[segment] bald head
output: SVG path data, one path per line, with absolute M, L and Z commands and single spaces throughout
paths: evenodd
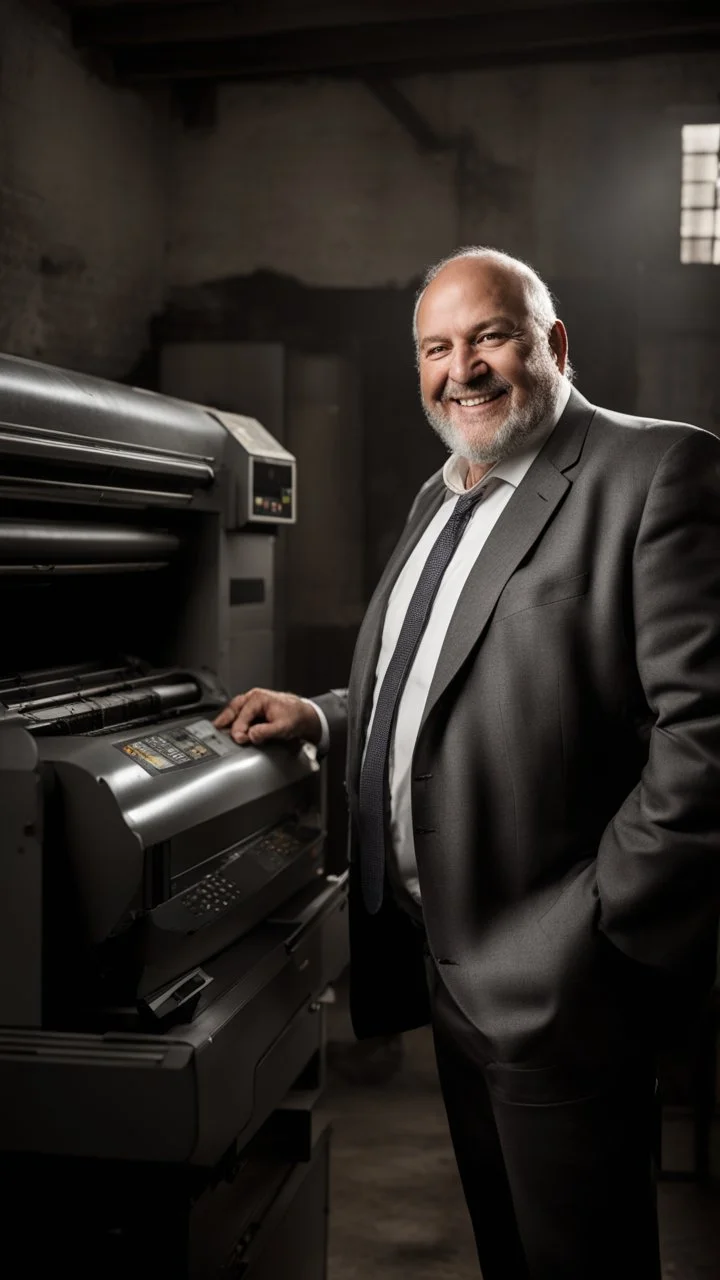
M 529 264 L 499 250 L 483 246 L 468 246 L 441 260 L 426 271 L 416 298 L 413 319 L 413 334 L 417 346 L 418 338 L 418 316 L 423 297 L 431 284 L 440 274 L 453 270 L 462 274 L 484 269 L 489 274 L 494 274 L 498 283 L 505 277 L 509 288 L 519 288 L 522 292 L 527 312 L 538 327 L 547 333 L 557 319 L 553 297 L 545 282 Z
M 423 404 L 430 423 L 452 451 L 462 454 L 475 467 L 489 466 L 517 451 L 528 437 L 552 411 L 566 367 L 567 343 L 563 324 L 556 318 L 552 298 L 542 280 L 524 263 L 491 249 L 464 250 L 432 268 L 418 297 L 415 313 L 415 334 Z

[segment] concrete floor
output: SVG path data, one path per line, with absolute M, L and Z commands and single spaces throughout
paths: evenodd
M 329 1066 L 326 1106 L 334 1127 L 332 1155 L 329 1280 L 419 1280 L 477 1280 L 480 1274 L 440 1098 L 429 1030 L 420 1030 L 404 1036 L 404 1053 L 399 1071 L 384 1083 L 350 1083 Z M 658 1187 L 663 1256 L 663 1280 L 720 1280 L 720 1126 L 716 1124 L 712 1182 L 704 1187 L 688 1182 L 662 1181 Z M 683 1109 L 676 1109 L 666 1120 L 663 1137 L 664 1161 L 669 1168 L 686 1168 L 689 1149 L 689 1126 Z M 341 989 L 337 1004 L 329 1008 L 328 1037 L 333 1045 L 350 1043 L 352 1035 Z

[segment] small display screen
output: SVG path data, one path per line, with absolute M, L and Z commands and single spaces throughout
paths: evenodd
M 291 521 L 294 517 L 293 506 L 293 476 L 292 467 L 286 464 L 257 461 L 253 465 L 253 487 L 251 515 Z
M 187 767 L 231 753 L 234 748 L 230 739 L 207 720 L 200 720 L 193 723 L 166 730 L 161 733 L 151 733 L 129 741 L 114 744 L 116 748 L 152 775 Z

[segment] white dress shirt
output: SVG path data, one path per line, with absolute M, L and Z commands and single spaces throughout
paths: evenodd
M 441 581 L 400 699 L 389 756 L 389 776 L 392 844 L 388 872 L 401 899 L 410 898 L 403 904 L 417 912 L 421 901 L 414 844 L 411 799 L 412 760 L 427 697 L 450 622 L 467 579 L 493 527 L 561 417 L 571 392 L 570 382 L 562 378 L 554 408 L 517 453 L 492 467 L 473 488 L 488 490 L 475 507 L 465 531 Z M 466 492 L 467 460 L 453 453 L 442 470 L 448 494 L 399 573 L 387 605 L 375 679 L 372 709 L 367 732 L 369 736 L 381 685 L 397 642 L 406 612 L 431 549 L 455 508 L 458 495 Z M 328 749 L 328 721 L 317 706 L 324 733 L 318 750 Z

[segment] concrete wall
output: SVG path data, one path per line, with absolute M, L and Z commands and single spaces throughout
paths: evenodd
M 357 477 L 357 446 L 348 433 L 361 431 L 364 519 L 356 518 L 355 537 L 363 546 L 365 596 L 372 590 L 399 532 L 413 493 L 444 456 L 419 410 L 410 331 L 413 289 L 426 265 L 466 242 L 492 243 L 532 261 L 553 287 L 570 332 L 570 348 L 579 387 L 591 400 L 622 410 L 688 420 L 720 432 L 720 269 L 679 264 L 680 127 L 683 122 L 720 117 L 716 52 L 410 76 L 398 85 L 445 145 L 424 151 L 362 81 L 312 79 L 282 83 L 229 85 L 218 90 L 216 126 L 198 133 L 175 131 L 172 155 L 168 254 L 169 318 L 181 319 L 182 334 L 284 342 L 290 349 L 335 354 L 354 363 L 361 398 L 359 423 L 336 416 L 339 440 L 332 452 L 334 475 Z M 295 614 L 312 611 L 310 564 L 296 576 Z M 326 537 L 335 537 L 329 504 Z
M 0 0 L 0 350 L 111 377 L 127 375 L 148 346 L 148 320 L 161 307 L 165 249 L 167 123 L 164 101 L 103 83 L 72 48 L 63 11 L 41 3 Z
M 410 329 L 413 291 L 425 266 L 465 242 L 490 242 L 531 260 L 554 288 L 568 326 L 580 390 L 608 406 L 689 420 L 720 432 L 720 268 L 679 265 L 680 124 L 720 116 L 716 53 L 420 75 L 397 83 L 438 139 L 438 147 L 424 150 L 361 80 L 304 79 L 220 87 L 215 126 L 190 130 L 171 117 L 166 92 L 140 93 L 109 83 L 72 48 L 65 13 L 47 0 L 0 0 L 0 349 L 118 379 L 132 374 L 150 347 L 150 319 L 162 313 L 166 338 L 281 346 L 286 374 L 277 395 L 303 469 L 300 480 L 307 523 L 292 552 L 287 607 L 294 656 L 315 648 L 318 662 L 301 667 L 313 688 L 320 666 L 341 684 L 358 618 L 397 537 L 416 487 L 445 457 L 419 410 Z
M 173 162 L 168 271 L 169 284 L 178 289 L 266 269 L 313 286 L 364 288 L 407 285 L 432 261 L 469 240 L 492 243 L 530 259 L 554 286 L 573 328 L 571 336 L 580 383 L 590 394 L 618 407 L 694 417 L 720 430 L 720 401 L 686 385 L 679 400 L 648 369 L 662 372 L 678 330 L 692 319 L 695 329 L 715 333 L 720 271 L 679 265 L 680 124 L 706 112 L 718 116 L 717 54 L 708 53 L 409 77 L 399 85 L 436 132 L 448 140 L 447 150 L 425 153 L 361 82 L 309 80 L 301 82 L 227 86 L 219 92 L 217 128 L 202 135 L 176 134 Z M 673 316 L 661 304 L 672 294 Z

